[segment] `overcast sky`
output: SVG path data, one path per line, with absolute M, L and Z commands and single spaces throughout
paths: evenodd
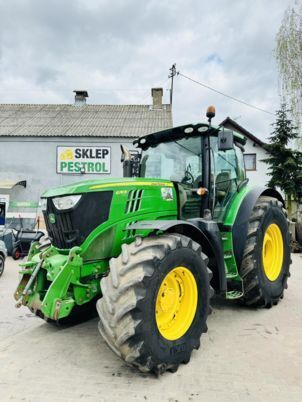
M 180 72 L 224 92 L 272 112 L 279 108 L 278 79 L 276 64 L 273 55 L 276 35 L 285 10 L 292 2 L 288 0 L 213 0 L 208 2 L 200 0 L 9 0 L 0 0 L 0 103 L 73 103 L 73 89 L 87 89 L 89 93 L 88 103 L 119 104 L 151 104 L 150 87 L 163 86 L 165 101 L 169 102 L 169 89 L 168 70 L 174 62 Z M 251 109 L 227 99 L 178 76 L 175 80 L 173 108 L 174 125 L 203 120 L 208 104 L 215 104 L 217 112 L 216 123 L 229 116 L 257 136 L 264 140 L 270 132 L 273 116 Z

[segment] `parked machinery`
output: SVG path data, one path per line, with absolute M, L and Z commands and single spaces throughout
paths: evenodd
M 0 277 L 1 277 L 4 271 L 5 265 L 5 260 L 7 256 L 7 250 L 3 241 L 0 240 Z

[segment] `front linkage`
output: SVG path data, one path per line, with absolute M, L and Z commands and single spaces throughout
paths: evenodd
M 73 247 L 68 253 L 64 254 L 59 253 L 56 248 L 50 245 L 46 249 L 38 243 L 33 243 L 31 247 L 27 262 L 21 264 L 22 268 L 20 272 L 22 276 L 14 296 L 17 301 L 16 307 L 26 306 L 34 313 L 39 316 L 48 320 L 58 321 L 70 315 L 75 306 L 81 306 L 94 300 L 100 293 L 100 277 L 104 276 L 106 269 L 102 264 L 89 264 L 87 272 L 91 271 L 91 275 L 86 276 L 84 281 L 82 277 L 83 271 L 83 260 L 80 255 L 81 247 Z

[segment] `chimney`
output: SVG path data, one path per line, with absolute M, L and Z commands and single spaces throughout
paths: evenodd
M 75 94 L 75 106 L 82 106 L 86 104 L 86 99 L 88 96 L 88 92 L 85 90 L 75 90 L 73 91 Z
M 153 100 L 153 109 L 162 109 L 162 105 L 163 89 L 161 88 L 152 88 L 151 92 Z

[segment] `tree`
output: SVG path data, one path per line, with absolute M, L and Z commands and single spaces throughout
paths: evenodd
M 268 186 L 274 188 L 278 187 L 285 193 L 287 201 L 287 206 L 290 215 L 292 212 L 292 200 L 300 201 L 302 196 L 302 153 L 291 149 L 288 145 L 298 137 L 298 133 L 292 122 L 288 117 L 288 111 L 285 104 L 281 104 L 281 109 L 276 112 L 276 121 L 273 125 L 274 129 L 269 138 L 269 143 L 264 146 L 269 156 L 263 162 L 269 165 L 268 173 L 271 177 L 268 183 Z
M 296 2 L 296 5 L 287 9 L 285 13 L 279 30 L 276 36 L 276 43 L 275 54 L 280 76 L 280 86 L 282 98 L 290 106 L 292 118 L 297 126 L 297 127 L 301 128 L 302 118 L 302 5 Z

